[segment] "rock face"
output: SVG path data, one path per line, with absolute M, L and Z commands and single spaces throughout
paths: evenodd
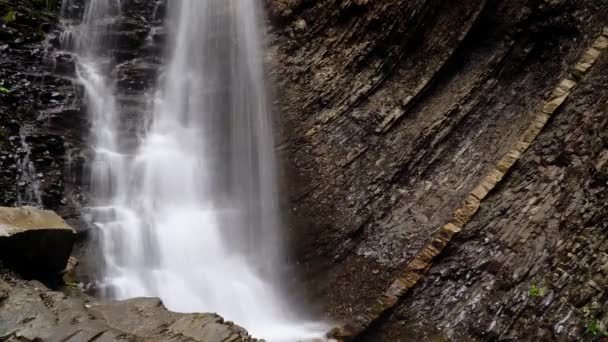
M 78 131 L 83 121 L 79 115 L 80 109 L 75 102 L 76 93 L 71 81 L 66 75 L 54 73 L 55 65 L 46 50 L 58 43 L 60 33 L 57 27 L 57 1 L 12 0 L 0 2 L 0 87 L 0 163 L 0 205 L 8 206 L 31 205 L 42 205 L 70 218 L 74 215 L 74 207 L 69 186 L 78 168 L 78 154 L 72 154 L 74 145 L 82 141 L 82 136 Z
M 346 1 L 267 0 L 271 18 L 270 53 L 277 90 L 278 126 L 283 128 L 280 150 L 285 161 L 289 199 L 284 206 L 291 216 L 290 234 L 311 298 L 319 298 L 324 311 L 333 319 L 365 325 L 357 338 L 364 341 L 589 340 L 596 338 L 587 326 L 596 324 L 605 332 L 608 277 L 605 267 L 607 219 L 605 170 L 606 130 L 606 54 L 599 56 L 591 69 L 584 57 L 608 23 L 607 2 L 570 0 L 554 1 Z M 481 203 L 467 202 L 472 193 L 484 198 Z M 579 82 L 575 88 L 560 82 L 566 78 Z M 535 286 L 543 288 L 543 296 L 535 295 Z
M 76 236 L 76 231 L 54 212 L 46 210 L 42 210 L 31 207 L 12 208 L 0 207 L 0 260 L 26 277 L 31 277 L 47 279 L 57 277 L 64 269 L 73 247 Z
M 44 285 L 36 281 L 22 281 L 4 272 L 0 279 L 0 340 L 13 342 L 30 341 L 84 341 L 142 341 L 209 342 L 255 342 L 243 329 L 213 314 L 179 314 L 167 311 L 158 299 L 144 298 L 100 304 L 87 297 L 69 297 L 62 293 L 48 290 Z

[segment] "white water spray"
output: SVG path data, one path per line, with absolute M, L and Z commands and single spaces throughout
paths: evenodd
M 148 123 L 134 153 L 121 149 L 120 117 L 110 76 L 103 38 L 120 8 L 118 0 L 89 0 L 82 23 L 69 29 L 70 47 L 79 58 L 78 77 L 85 90 L 92 128 L 91 142 L 95 155 L 92 165 L 92 199 L 95 224 L 100 228 L 105 265 L 103 282 L 113 297 L 159 296 L 171 310 L 186 312 L 216 312 L 248 329 L 252 335 L 272 341 L 300 341 L 321 337 L 327 327 L 301 320 L 278 286 L 281 252 L 274 152 L 270 113 L 264 82 L 258 0 L 189 0 L 169 1 L 169 55 L 149 117 L 143 121 Z

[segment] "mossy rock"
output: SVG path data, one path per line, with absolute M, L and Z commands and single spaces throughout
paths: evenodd
M 59 9 L 59 4 L 57 0 L 0 0 L 0 19 L 5 25 L 23 30 L 33 30 L 36 34 L 40 31 L 45 23 L 56 20 Z
M 10 8 L 7 12 L 2 18 L 3 22 L 6 24 L 10 24 L 16 21 L 16 14 L 14 10 L 14 9 Z

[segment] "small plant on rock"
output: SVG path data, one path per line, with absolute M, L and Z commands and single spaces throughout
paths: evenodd
M 586 332 L 591 335 L 594 336 L 601 336 L 608 337 L 608 331 L 601 326 L 600 322 L 596 319 L 594 319 L 587 324 L 586 328 Z
M 537 298 L 544 297 L 546 293 L 546 289 L 544 287 L 540 287 L 534 284 L 532 284 L 528 290 L 528 296 L 532 298 Z
M 597 303 L 593 303 L 589 305 L 582 308 L 583 315 L 588 321 L 586 325 L 586 334 L 596 337 L 608 337 L 608 330 L 603 326 L 599 320 L 595 318 L 600 310 L 600 305 Z

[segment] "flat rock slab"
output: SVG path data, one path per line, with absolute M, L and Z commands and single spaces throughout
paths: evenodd
M 220 316 L 213 314 L 181 314 L 168 311 L 158 298 L 142 298 L 104 303 L 98 303 L 93 299 L 84 295 L 80 297 L 69 297 L 62 293 L 50 290 L 37 281 L 24 281 L 10 274 L 0 274 L 0 341 L 84 341 L 133 341 L 218 342 L 255 342 L 243 328 L 223 320 Z
M 73 247 L 76 237 L 76 232 L 58 215 L 52 211 L 39 209 L 31 207 L 22 207 L 14 208 L 0 207 L 0 259 L 5 265 L 29 278 L 48 279 L 60 273 L 65 267 Z

